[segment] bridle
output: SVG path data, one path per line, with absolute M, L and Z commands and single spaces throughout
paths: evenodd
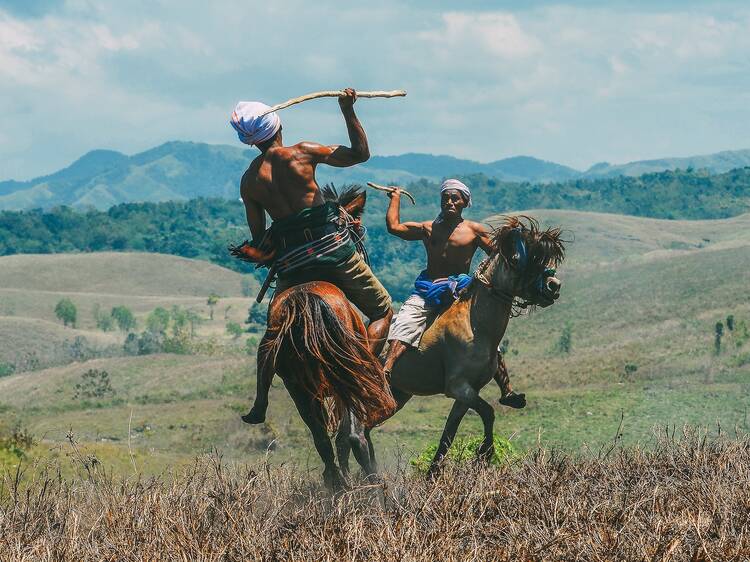
M 518 316 L 522 310 L 534 305 L 532 301 L 518 297 L 512 292 L 495 287 L 485 275 L 485 271 L 495 256 L 487 256 L 479 265 L 474 274 L 474 278 L 487 289 L 489 294 L 492 299 L 510 306 L 512 310 L 512 315 Z M 517 260 L 515 267 L 519 271 L 521 278 L 525 278 L 529 260 L 527 248 L 522 236 L 521 228 L 516 227 L 511 230 L 511 235 L 514 241 Z M 546 268 L 533 282 L 538 293 L 542 293 L 546 279 L 555 275 L 555 268 Z

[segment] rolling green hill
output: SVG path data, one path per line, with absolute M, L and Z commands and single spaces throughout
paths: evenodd
M 584 442 L 593 448 L 612 439 L 623 416 L 622 440 L 648 442 L 654 424 L 715 424 L 748 430 L 747 407 L 750 402 L 750 300 L 746 271 L 750 254 L 749 215 L 714 221 L 670 221 L 569 211 L 529 210 L 544 222 L 560 224 L 576 239 L 569 247 L 569 260 L 559 273 L 564 283 L 561 300 L 554 306 L 510 321 L 507 360 L 515 388 L 528 394 L 529 406 L 521 412 L 498 408 L 497 432 L 512 436 L 520 447 L 529 447 L 539 439 L 549 445 L 577 451 Z M 45 441 L 41 455 L 73 429 L 85 449 L 116 466 L 128 467 L 128 427 L 139 465 L 150 472 L 216 446 L 229 459 L 257 459 L 275 439 L 271 459 L 317 464 L 307 433 L 281 384 L 276 382 L 267 425 L 257 428 L 244 427 L 238 419 L 254 393 L 254 361 L 235 346 L 223 345 L 195 355 L 162 354 L 137 357 L 111 357 L 0 378 L 0 421 L 10 424 L 19 420 Z M 374 434 L 382 459 L 411 454 L 437 440 L 450 404 L 443 397 L 417 398 Z M 108 371 L 113 393 L 97 399 L 75 398 L 75 386 L 90 368 Z M 733 314 L 735 331 L 725 330 L 720 354 L 714 354 L 714 326 Z M 468 416 L 462 434 L 477 433 L 481 425 L 477 416 Z M 556 348 L 564 328 L 572 335 L 569 354 Z M 482 393 L 494 403 L 499 391 L 490 385 Z
M 589 178 L 612 177 L 621 175 L 630 176 L 639 176 L 644 174 L 679 169 L 685 170 L 690 168 L 697 169 L 705 169 L 713 173 L 722 173 L 732 169 L 750 166 L 750 149 L 745 150 L 725 151 L 713 154 L 678 158 L 665 158 L 630 162 L 625 164 L 618 164 L 600 163 L 593 166 L 583 173 L 583 177 Z

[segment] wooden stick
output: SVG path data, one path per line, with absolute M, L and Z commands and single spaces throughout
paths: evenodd
M 276 105 L 259 115 L 261 116 L 310 100 L 325 97 L 339 97 L 345 94 L 343 90 L 337 90 L 335 91 L 325 91 L 317 92 L 301 96 Z M 372 98 L 381 97 L 386 98 L 406 96 L 406 91 L 402 90 L 395 90 L 391 91 L 356 91 L 357 98 Z
M 371 182 L 367 182 L 368 186 L 377 190 L 386 192 L 391 193 L 395 192 L 397 188 L 391 187 L 382 186 Z M 416 200 L 408 191 L 398 188 L 402 194 L 409 198 L 412 204 L 416 206 Z

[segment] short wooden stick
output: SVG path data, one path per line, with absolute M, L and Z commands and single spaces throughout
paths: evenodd
M 389 193 L 396 191 L 396 188 L 383 186 L 370 182 L 366 182 L 368 186 L 377 190 L 382 191 Z M 414 197 L 407 191 L 399 188 L 400 192 L 408 198 L 409 198 L 412 204 L 416 206 L 416 201 Z

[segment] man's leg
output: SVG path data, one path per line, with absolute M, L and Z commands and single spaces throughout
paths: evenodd
M 360 254 L 356 253 L 346 262 L 334 270 L 327 272 L 324 279 L 337 285 L 345 294 L 348 300 L 354 304 L 367 318 L 369 322 L 367 328 L 369 348 L 375 356 L 379 356 L 385 344 L 393 314 L 392 303 L 390 296 Z
M 388 353 L 384 362 L 384 370 L 389 376 L 394 365 L 399 358 L 409 346 L 403 342 L 396 340 L 390 340 Z
M 428 319 L 428 312 L 423 298 L 417 295 L 411 295 L 402 305 L 396 318 L 392 324 L 388 333 L 389 349 L 384 365 L 384 370 L 389 374 L 399 357 L 410 347 L 416 348 L 426 328 Z
M 500 388 L 501 392 L 500 404 L 518 409 L 526 406 L 525 394 L 521 393 L 519 394 L 512 389 L 507 368 L 502 354 L 498 349 L 497 354 L 497 370 L 494 375 L 494 379 Z
M 368 341 L 368 345 L 373 354 L 378 358 L 383 349 L 393 315 L 393 310 L 389 307 L 385 314 L 378 313 L 376 318 L 369 317 L 369 323 L 367 327 Z

